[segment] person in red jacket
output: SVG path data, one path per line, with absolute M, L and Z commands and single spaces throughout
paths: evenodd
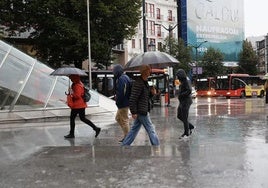
M 66 138 L 73 138 L 75 137 L 74 133 L 75 127 L 75 119 L 77 115 L 78 114 L 79 114 L 80 120 L 92 127 L 95 132 L 95 136 L 96 138 L 99 134 L 101 130 L 102 129 L 98 127 L 88 119 L 85 116 L 85 109 L 87 106 L 87 105 L 83 98 L 84 92 L 84 86 L 80 79 L 80 76 L 78 75 L 70 75 L 69 77 L 73 83 L 69 92 L 69 98 L 70 96 L 72 100 L 72 104 L 68 104 L 71 109 L 70 118 L 70 131 L 68 135 L 64 136 Z

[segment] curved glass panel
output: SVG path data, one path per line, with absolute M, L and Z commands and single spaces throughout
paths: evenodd
M 34 109 L 57 108 L 68 108 L 65 102 L 66 98 L 65 91 L 68 91 L 68 87 L 70 86 L 71 82 L 68 77 L 64 76 L 51 76 L 50 74 L 53 70 L 44 64 L 14 48 L 0 40 L 0 110 L 10 110 L 8 111 L 17 110 L 29 110 Z M 88 104 L 91 105 L 99 105 L 99 97 L 97 92 L 90 91 L 92 95 L 91 99 Z

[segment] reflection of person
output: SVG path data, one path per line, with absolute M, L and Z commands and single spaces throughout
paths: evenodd
M 184 132 L 181 136 L 181 138 L 186 137 L 187 137 L 192 133 L 192 129 L 194 129 L 194 127 L 188 120 L 189 110 L 192 103 L 192 99 L 191 94 L 192 91 L 191 86 L 187 78 L 185 71 L 183 69 L 179 69 L 177 73 L 177 78 L 178 78 L 180 82 L 178 94 L 179 104 L 177 111 L 177 118 L 181 120 L 183 122 L 184 126 Z
M 70 93 L 73 103 L 73 105 L 69 108 L 71 108 L 70 121 L 70 131 L 68 135 L 64 136 L 66 138 L 73 138 L 75 137 L 74 133 L 75 127 L 75 119 L 77 115 L 78 114 L 79 114 L 80 120 L 92 127 L 95 132 L 96 132 L 95 135 L 96 138 L 99 134 L 101 130 L 102 129 L 94 125 L 90 120 L 85 117 L 85 109 L 87 106 L 87 105 L 83 98 L 84 92 L 84 86 L 80 79 L 80 76 L 78 75 L 70 75 L 69 77 L 73 83 L 72 84 Z
M 118 110 L 117 111 L 116 116 L 115 118 L 118 123 L 123 131 L 124 136 L 122 140 L 120 140 L 121 143 L 126 136 L 129 131 L 129 119 L 128 115 L 129 109 L 129 102 L 131 82 L 129 77 L 125 74 L 122 66 L 118 64 L 114 66 L 113 71 L 114 76 L 115 80 L 115 99 Z
M 264 87 L 266 94 L 266 98 L 265 96 L 266 105 L 268 102 L 268 78 L 265 82 Z
M 148 78 L 150 74 L 150 67 L 147 65 L 143 65 L 140 69 L 141 76 L 135 80 L 132 87 L 130 99 L 130 110 L 134 121 L 130 131 L 129 132 L 125 138 L 122 143 L 122 145 L 129 145 L 133 142 L 139 131 L 141 127 L 141 125 L 143 125 L 150 139 L 151 144 L 154 145 L 159 145 L 159 140 L 157 134 L 156 134 L 154 126 L 151 121 L 149 114 L 150 108 L 149 99 L 150 91 L 148 83 Z M 151 92 L 155 92 L 153 94 L 157 91 L 153 88 Z

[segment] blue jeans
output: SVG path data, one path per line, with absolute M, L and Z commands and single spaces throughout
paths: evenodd
M 133 142 L 137 135 L 141 127 L 142 124 L 147 132 L 150 139 L 151 144 L 154 145 L 159 145 L 159 140 L 157 134 L 156 134 L 154 126 L 151 121 L 149 114 L 147 115 L 138 115 L 138 116 L 134 121 L 132 126 L 131 129 L 127 135 L 124 139 L 122 143 L 122 146 L 127 145 L 131 145 L 132 141 Z

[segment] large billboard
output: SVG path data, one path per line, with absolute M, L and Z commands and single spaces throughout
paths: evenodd
M 186 0 L 186 6 L 187 14 L 186 12 L 187 34 L 187 43 L 192 46 L 197 47 L 198 53 L 204 52 L 208 47 L 212 47 L 215 49 L 219 49 L 224 55 L 224 61 L 238 61 L 238 55 L 242 49 L 242 45 L 244 38 L 244 11 L 243 0 Z

